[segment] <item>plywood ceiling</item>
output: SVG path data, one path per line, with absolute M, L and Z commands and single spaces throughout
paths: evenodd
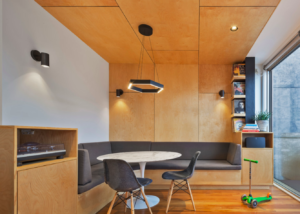
M 115 0 L 35 0 L 37 3 L 44 7 L 51 6 L 57 7 L 66 6 L 118 6 L 118 5 Z
M 249 7 L 262 6 L 277 6 L 280 1 L 281 0 L 200 0 L 200 6 L 239 6 Z
M 45 9 L 102 57 L 110 63 L 139 63 L 140 53 L 142 45 L 142 37 L 138 31 L 138 27 L 141 23 L 153 26 L 153 33 L 151 40 L 153 50 L 152 54 L 149 38 L 145 37 L 144 43 L 147 53 L 144 57 L 144 63 L 152 63 L 154 59 L 156 63 L 165 64 L 231 64 L 239 61 L 243 61 L 278 4 L 281 0 L 154 0 L 40 0 L 35 0 Z M 231 25 L 238 25 L 239 29 L 236 33 L 230 31 Z
M 204 7 L 200 7 L 200 30 L 201 32 L 199 41 L 199 64 L 232 64 L 236 62 L 242 62 L 253 45 L 276 7 Z M 232 25 L 238 26 L 238 31 L 234 32 L 229 30 Z
M 141 44 L 134 33 L 119 7 L 45 7 L 45 9 L 77 36 L 108 62 L 113 63 L 138 63 L 140 56 Z M 149 63 L 151 62 L 150 58 L 145 54 L 144 62 Z

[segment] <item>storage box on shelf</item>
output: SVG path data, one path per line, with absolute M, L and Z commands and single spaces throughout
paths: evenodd
M 234 132 L 233 135 L 233 141 L 236 143 L 240 143 L 242 147 L 242 160 L 245 158 L 249 159 L 258 160 L 258 164 L 252 164 L 252 185 L 273 185 L 273 133 L 271 132 L 244 133 L 240 132 Z M 266 148 L 246 148 L 245 139 L 248 137 L 265 137 L 266 141 Z M 249 163 L 242 161 L 242 185 L 246 185 L 249 184 Z
M 18 126 L 0 126 L 0 166 L 3 173 L 0 185 L 0 191 L 2 195 L 0 202 L 0 213 L 20 213 L 24 214 L 35 213 L 44 213 L 46 209 L 48 213 L 77 213 L 77 207 L 73 205 L 77 204 L 77 144 L 77 129 L 40 127 Z M 37 142 L 41 144 L 55 144 L 60 143 L 64 144 L 66 152 L 63 159 L 52 159 L 32 161 L 23 164 L 23 166 L 17 167 L 17 147 L 28 142 Z M 23 130 L 31 130 L 33 134 L 25 134 Z

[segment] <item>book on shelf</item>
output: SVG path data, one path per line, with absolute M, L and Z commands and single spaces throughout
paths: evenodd
M 241 114 L 241 116 L 246 114 L 245 107 L 245 99 L 236 99 L 232 100 L 231 108 L 232 106 L 231 113 L 234 114 Z
M 260 131 L 257 125 L 258 124 L 245 124 L 242 129 L 242 132 L 259 132 Z
M 245 119 L 243 118 L 233 118 L 232 121 L 232 126 L 233 132 L 238 132 L 242 131 L 242 129 L 245 123 Z
M 232 94 L 233 96 L 238 95 L 246 95 L 245 88 L 245 82 L 233 82 L 232 85 Z
M 261 132 L 258 130 L 242 130 L 242 132 L 249 132 L 247 133 L 252 132 Z
M 233 64 L 232 70 L 233 74 L 233 76 L 245 76 L 245 63 L 239 63 L 237 64 Z

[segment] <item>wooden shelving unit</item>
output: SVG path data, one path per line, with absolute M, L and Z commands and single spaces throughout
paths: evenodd
M 77 158 L 73 157 L 66 157 L 63 159 L 55 159 L 41 160 L 29 163 L 25 163 L 21 166 L 17 167 L 17 171 L 27 170 L 30 169 L 38 167 L 46 166 L 50 165 L 64 162 L 72 160 L 77 160 Z
M 231 80 L 231 84 L 232 83 L 235 81 L 245 81 L 246 77 L 247 76 L 233 76 Z
M 231 118 L 240 117 L 244 117 L 247 115 L 243 113 L 244 114 L 235 113 L 231 115 Z
M 252 185 L 272 185 L 273 183 L 273 144 L 273 132 L 255 132 L 251 133 L 235 132 L 233 134 L 233 142 L 241 145 L 242 149 L 242 174 L 241 181 L 242 185 L 249 185 L 249 163 L 244 161 L 243 162 L 244 158 L 258 160 L 258 164 L 253 164 L 252 171 Z M 246 137 L 265 137 L 266 141 L 266 148 L 246 148 L 245 141 Z
M 0 126 L 0 155 L 1 159 L 0 166 L 4 176 L 1 176 L 0 188 L 3 200 L 0 201 L 0 210 L 4 213 L 22 213 L 26 214 L 33 213 L 44 213 L 46 210 L 52 213 L 77 213 L 77 207 L 73 205 L 77 203 L 77 192 L 78 184 L 77 180 L 78 174 L 77 158 L 78 154 L 78 129 L 41 127 L 23 126 Z M 37 142 L 41 144 L 64 144 L 66 152 L 63 159 L 47 159 L 27 162 L 21 166 L 17 167 L 17 147 L 28 142 Z M 34 134 L 25 134 L 22 130 L 34 131 Z M 49 211 L 49 206 L 52 209 Z
M 233 84 L 235 82 L 242 82 L 246 80 L 246 76 L 245 75 L 243 76 L 233 76 L 231 80 L 231 84 Z M 246 95 L 236 95 L 232 94 L 231 100 L 234 101 L 232 100 L 239 99 L 244 99 L 245 101 Z M 231 118 L 241 118 L 241 117 L 245 118 L 246 116 L 246 114 L 241 114 L 232 112 Z
M 238 99 L 245 99 L 246 97 L 246 95 L 235 95 L 231 97 L 231 100 Z

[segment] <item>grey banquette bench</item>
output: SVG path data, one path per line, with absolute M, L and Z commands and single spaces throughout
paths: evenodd
M 191 158 L 196 151 L 201 151 L 201 154 L 198 159 L 196 165 L 196 170 L 241 170 L 241 146 L 233 143 L 191 142 L 149 142 L 143 141 L 139 142 L 135 141 L 128 142 L 122 141 L 124 142 L 107 142 L 83 143 L 78 145 L 78 195 L 88 191 L 104 182 L 104 176 L 103 163 L 97 159 L 98 156 L 111 153 L 135 151 L 172 151 L 182 153 L 181 157 L 174 160 L 170 160 L 158 162 L 151 162 L 146 164 L 146 169 L 153 170 L 168 170 L 185 169 L 188 165 Z M 139 169 L 139 164 L 131 164 L 132 168 L 135 170 Z

